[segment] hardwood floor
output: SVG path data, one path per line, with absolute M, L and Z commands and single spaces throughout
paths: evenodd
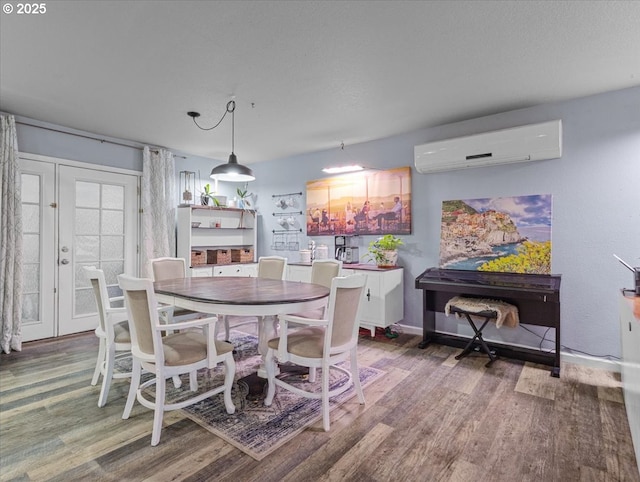
M 23 351 L 0 356 L 0 480 L 210 481 L 343 481 L 640 481 L 617 374 L 564 363 L 560 379 L 550 377 L 548 368 L 500 358 L 491 368 L 485 368 L 486 357 L 472 356 L 457 362 L 453 356 L 460 350 L 439 345 L 417 350 L 418 337 L 405 335 L 389 342 L 360 337 L 359 363 L 385 370 L 385 376 L 365 390 L 366 405 L 360 406 L 355 398 L 332 412 L 331 432 L 322 431 L 321 422 L 300 434 L 273 455 L 258 462 L 176 412 L 166 413 L 160 445 L 150 447 L 152 412 L 136 404 L 130 420 L 121 420 L 128 387 L 127 380 L 114 380 L 105 408 L 97 408 L 99 386 L 89 386 L 97 353 L 97 338 L 91 333 L 23 345 Z

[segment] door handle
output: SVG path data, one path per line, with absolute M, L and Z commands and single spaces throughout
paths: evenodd
M 369 302 L 371 298 L 370 293 L 370 289 L 368 289 L 367 292 L 367 299 Z
M 64 265 L 69 264 L 69 260 L 67 259 L 63 259 L 59 262 Z

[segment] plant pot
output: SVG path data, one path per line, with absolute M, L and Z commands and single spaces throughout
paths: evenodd
M 377 262 L 377 266 L 382 268 L 389 267 L 395 267 L 397 262 L 398 254 L 397 250 L 382 250 L 380 252 L 382 256 Z
M 209 203 L 209 196 L 203 195 L 201 195 L 201 204 L 204 205 L 208 205 Z

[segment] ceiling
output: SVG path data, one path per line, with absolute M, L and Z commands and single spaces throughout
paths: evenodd
M 0 110 L 14 114 L 108 136 L 150 144 L 205 157 L 225 159 L 231 151 L 231 118 L 212 131 L 199 131 L 186 113 L 193 110 L 202 113 L 199 122 L 209 128 L 223 115 L 227 102 L 235 97 L 235 150 L 240 163 L 250 163 L 352 144 L 424 128 L 520 108 L 640 85 L 640 1 L 370 1 L 164 1 L 130 2 L 106 1 L 48 1 L 43 15 L 0 14 Z

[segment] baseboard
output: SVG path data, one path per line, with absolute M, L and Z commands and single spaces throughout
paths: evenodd
M 606 359 L 562 351 L 560 355 L 561 362 L 565 362 L 615 372 L 621 372 L 621 365 L 619 361 Z M 398 326 L 403 333 L 414 335 L 422 336 L 422 327 L 410 326 L 411 325 L 398 324 Z
M 621 365 L 620 361 L 604 359 L 580 354 L 575 354 L 562 351 L 561 354 L 561 362 L 572 363 L 588 367 L 601 369 L 614 372 L 621 372 Z

